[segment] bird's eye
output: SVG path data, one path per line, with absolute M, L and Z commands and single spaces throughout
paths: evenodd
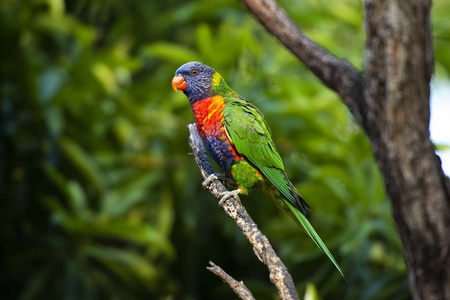
M 191 71 L 191 74 L 194 75 L 194 76 L 199 74 L 198 70 L 195 69 Z

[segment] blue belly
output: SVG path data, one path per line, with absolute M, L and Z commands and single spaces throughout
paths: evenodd
M 229 172 L 231 166 L 235 163 L 236 159 L 236 155 L 233 155 L 233 151 L 229 149 L 230 145 L 229 141 L 220 136 L 220 134 L 213 136 L 206 136 L 204 140 L 207 149 L 209 153 L 214 160 L 220 167 L 226 173 L 231 176 Z

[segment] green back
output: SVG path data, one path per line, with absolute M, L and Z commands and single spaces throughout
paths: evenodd
M 301 205 L 296 192 L 287 178 L 281 158 L 272 140 L 268 126 L 264 120 L 260 111 L 253 105 L 244 99 L 236 97 L 231 94 L 223 99 L 227 102 L 223 112 L 225 120 L 225 126 L 227 133 L 238 152 L 244 155 L 248 161 L 263 173 L 292 205 L 301 209 Z

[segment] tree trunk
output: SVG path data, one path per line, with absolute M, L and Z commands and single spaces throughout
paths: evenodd
M 383 174 L 387 192 L 392 202 L 394 218 L 400 234 L 409 271 L 409 280 L 414 299 L 450 299 L 450 193 L 448 187 L 448 180 L 443 173 L 439 159 L 435 154 L 435 149 L 429 138 L 429 123 L 430 115 L 429 102 L 430 88 L 429 84 L 433 68 L 433 57 L 430 24 L 430 15 L 431 1 L 388 1 L 366 0 L 366 57 L 364 67 L 364 98 L 367 110 L 364 116 L 364 127 L 371 141 L 372 147 L 379 166 Z
M 429 127 L 430 113 L 429 104 L 430 88 L 429 84 L 434 66 L 430 18 L 431 0 L 404 1 L 390 0 L 365 0 L 365 26 L 367 35 L 364 68 L 362 76 L 346 61 L 339 60 L 305 36 L 301 30 L 273 0 L 241 0 L 251 13 L 327 86 L 338 94 L 367 133 L 377 162 L 384 176 L 386 190 L 392 202 L 393 214 L 402 241 L 409 273 L 409 280 L 413 299 L 450 299 L 450 181 L 443 173 L 440 160 L 429 137 Z

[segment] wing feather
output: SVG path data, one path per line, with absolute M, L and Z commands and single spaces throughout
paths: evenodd
M 226 99 L 228 102 L 225 107 L 223 112 L 226 131 L 236 149 L 240 154 L 244 155 L 246 159 L 262 172 L 275 186 L 291 204 L 303 211 L 298 196 L 295 189 L 289 181 L 284 171 L 284 167 L 280 156 L 273 142 L 268 126 L 264 120 L 260 111 L 250 103 L 245 100 L 236 98 L 232 99 Z

